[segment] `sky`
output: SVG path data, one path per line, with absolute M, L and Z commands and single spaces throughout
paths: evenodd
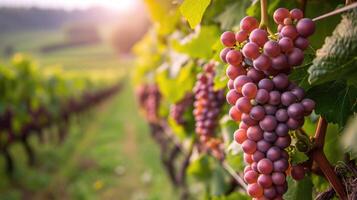
M 73 9 L 84 9 L 89 7 L 98 6 L 116 10 L 121 10 L 125 11 L 137 6 L 141 1 L 142 0 L 0 0 L 0 5 L 1 7 L 6 6 L 19 7 L 17 6 L 24 7 L 29 7 L 54 8 L 62 8 L 70 10 Z

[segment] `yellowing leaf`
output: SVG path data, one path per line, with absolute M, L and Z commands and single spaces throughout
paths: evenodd
M 197 26 L 201 21 L 204 13 L 209 4 L 210 4 L 211 0 L 185 0 L 182 4 L 179 9 L 183 16 L 187 19 L 189 23 L 191 28 L 193 28 Z

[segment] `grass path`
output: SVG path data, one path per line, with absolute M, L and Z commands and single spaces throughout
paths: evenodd
M 131 87 L 128 83 L 119 94 L 99 107 L 92 113 L 90 119 L 82 125 L 72 127 L 70 134 L 65 143 L 60 146 L 54 144 L 44 145 L 38 145 L 35 137 L 33 141 L 39 160 L 38 166 L 34 168 L 23 166 L 20 161 L 15 181 L 1 181 L 7 178 L 0 176 L 0 199 L 108 199 L 131 200 L 156 200 L 176 199 L 165 173 L 161 167 L 158 150 L 151 138 L 144 120 L 139 116 L 136 107 Z M 21 149 L 13 148 L 14 153 L 22 154 Z M 12 183 L 16 181 L 16 188 Z

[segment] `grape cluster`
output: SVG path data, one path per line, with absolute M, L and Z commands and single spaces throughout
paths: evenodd
M 214 79 L 215 73 L 214 69 L 215 65 L 214 63 L 209 63 L 204 66 L 204 69 L 202 73 L 198 74 L 196 84 L 193 90 L 195 96 L 193 113 L 195 118 L 195 131 L 199 136 L 201 142 L 207 145 L 214 154 L 218 155 L 219 153 L 217 148 L 219 145 L 219 141 L 213 137 L 214 135 L 214 131 L 217 126 L 218 122 L 218 117 L 221 109 L 225 101 L 225 97 L 224 90 L 215 91 L 213 85 L 214 87 Z
M 177 124 L 182 125 L 186 124 L 186 122 L 184 118 L 184 114 L 187 109 L 193 104 L 194 97 L 192 93 L 189 93 L 185 95 L 185 96 L 182 100 L 175 104 L 171 105 L 170 110 L 170 114 Z
M 283 194 L 287 191 L 286 174 L 291 172 L 294 178 L 299 179 L 304 178 L 304 168 L 300 166 L 289 167 L 289 155 L 286 149 L 292 142 L 288 131 L 299 129 L 304 123 L 304 116 L 310 115 L 316 105 L 313 100 L 305 98 L 304 90 L 289 80 L 288 75 L 294 67 L 302 64 L 304 57 L 303 51 L 309 46 L 308 36 L 313 34 L 315 27 L 314 22 L 307 18 L 303 18 L 303 12 L 298 9 L 289 10 L 284 8 L 279 8 L 274 13 L 273 19 L 278 25 L 278 33 L 270 36 L 265 29 L 259 28 L 259 23 L 255 18 L 248 16 L 242 19 L 240 23 L 240 31 L 236 33 L 226 31 L 221 36 L 221 41 L 226 47 L 221 51 L 220 56 L 223 61 L 229 64 L 226 73 L 229 78 L 228 86 L 229 90 L 226 96 L 227 102 L 232 105 L 229 112 L 230 117 L 235 121 L 240 121 L 239 129 L 234 132 L 234 140 L 241 145 L 244 153 L 244 161 L 248 164 L 244 171 L 244 180 L 248 183 L 247 191 L 250 196 L 257 199 L 282 199 Z
M 139 86 L 136 90 L 136 94 L 140 107 L 143 109 L 145 116 L 148 120 L 148 121 L 153 123 L 157 122 L 159 118 L 158 115 L 158 110 L 161 97 L 161 95 L 158 87 L 154 84 L 146 84 Z

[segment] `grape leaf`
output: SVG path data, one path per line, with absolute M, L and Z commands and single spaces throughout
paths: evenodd
M 221 13 L 215 20 L 215 21 L 220 23 L 220 26 L 222 30 L 231 30 L 234 26 L 239 25 L 241 19 L 246 16 L 245 14 L 245 10 L 251 5 L 251 1 L 249 0 L 242 0 L 238 2 L 235 2 L 226 6 L 224 12 Z
M 207 181 L 211 178 L 212 174 L 212 168 L 211 163 L 208 156 L 206 155 L 201 155 L 200 157 L 195 160 L 191 161 L 187 169 L 187 174 L 192 176 L 198 179 L 203 181 Z
M 357 106 L 356 102 L 357 96 L 357 88 L 352 86 L 348 86 L 345 82 L 341 81 L 337 81 L 333 82 L 329 82 L 319 85 L 313 87 L 307 91 L 307 96 L 312 99 L 316 102 L 315 113 L 320 114 L 326 118 L 328 122 L 337 123 L 340 127 L 344 126 L 348 118 L 352 114 L 357 111 Z
M 194 28 L 200 23 L 204 13 L 209 4 L 210 4 L 211 0 L 185 0 L 182 4 L 179 9 L 182 15 L 187 19 L 189 23 L 191 28 Z
M 203 58 L 210 59 L 212 56 L 214 52 L 212 51 L 212 47 L 216 44 L 217 38 L 219 38 L 220 31 L 219 30 L 216 26 L 202 26 L 198 33 L 193 33 L 183 40 L 181 41 L 173 40 L 172 43 L 173 48 L 178 52 L 187 54 L 188 55 L 193 58 Z
M 313 65 L 308 69 L 309 75 L 309 82 L 313 84 L 318 84 L 334 80 L 342 80 L 355 79 L 356 76 L 350 76 L 350 74 L 355 74 L 357 70 L 356 66 L 357 64 L 357 21 L 355 20 L 357 17 L 357 9 L 351 12 L 344 15 L 340 23 L 333 32 L 332 36 L 326 38 L 325 43 L 317 52 L 316 58 L 313 61 Z
M 288 189 L 287 193 L 284 194 L 284 199 L 287 200 L 312 200 L 312 191 L 313 185 L 311 180 L 310 177 L 306 176 L 303 180 L 297 181 L 293 180 L 290 176 L 287 177 L 288 185 Z
M 294 164 L 298 164 L 304 162 L 308 160 L 308 156 L 306 156 L 306 154 L 302 152 L 301 152 L 294 148 L 295 149 L 291 152 L 290 156 L 291 154 L 291 162 Z
M 341 146 L 341 140 L 340 142 L 341 137 L 340 136 L 340 132 L 339 127 L 335 124 L 329 124 L 327 130 L 326 135 L 324 148 L 324 152 L 326 156 L 330 163 L 334 165 L 338 163 L 336 162 L 343 160 L 343 150 Z

